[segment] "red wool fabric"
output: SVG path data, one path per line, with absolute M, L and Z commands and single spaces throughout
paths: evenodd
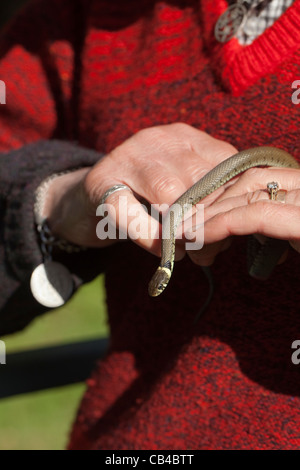
M 225 45 L 215 42 L 213 31 L 216 21 L 228 4 L 223 0 L 121 1 L 55 1 L 51 2 L 36 1 L 2 40 L 0 78 L 7 83 L 7 106 L 0 109 L 0 150 L 10 150 L 39 139 L 63 138 L 102 152 L 108 152 L 140 129 L 175 122 L 183 122 L 233 144 L 240 150 L 261 145 L 270 145 L 285 149 L 300 160 L 299 127 L 300 107 L 291 103 L 292 82 L 300 78 L 300 1 L 296 0 L 280 19 L 249 46 L 243 47 L 234 39 Z M 213 267 L 216 291 L 208 310 L 195 326 L 193 320 L 207 296 L 207 283 L 200 269 L 187 258 L 176 264 L 174 274 L 166 292 L 157 299 L 148 298 L 147 284 L 158 263 L 157 259 L 129 242 L 115 246 L 111 253 L 106 275 L 107 299 L 111 332 L 111 346 L 106 358 L 98 363 L 91 377 L 71 434 L 69 449 L 299 449 L 300 367 L 291 362 L 291 343 L 300 337 L 300 256 L 291 250 L 288 260 L 276 269 L 270 280 L 262 282 L 249 278 L 246 268 L 246 242 L 244 238 L 235 238 L 230 249 L 219 255 Z

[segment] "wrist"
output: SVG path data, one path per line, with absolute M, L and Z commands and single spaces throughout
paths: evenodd
M 51 177 L 48 183 L 46 181 L 44 188 L 43 200 L 40 204 L 39 220 L 47 220 L 47 222 L 52 234 L 56 237 L 71 241 L 70 236 L 70 230 L 72 233 L 72 226 L 75 222 L 79 218 L 85 204 L 83 193 L 80 189 L 82 185 L 81 184 L 90 168 L 84 168 L 67 173 Z

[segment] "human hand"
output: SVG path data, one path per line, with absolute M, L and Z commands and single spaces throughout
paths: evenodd
M 197 264 L 208 266 L 213 263 L 214 259 L 218 252 L 218 244 L 223 243 L 222 248 L 226 239 L 229 245 L 231 236 L 254 234 L 263 242 L 266 237 L 288 240 L 290 244 L 296 251 L 300 252 L 300 191 L 299 187 L 300 175 L 299 169 L 277 168 L 251 168 L 237 179 L 210 205 L 205 209 L 205 219 L 204 234 L 205 248 L 199 252 L 189 252 L 189 256 Z M 272 181 L 279 182 L 279 188 L 286 190 L 285 203 L 270 200 L 266 184 Z
M 102 247 L 115 242 L 115 240 L 99 240 L 96 235 L 96 209 L 103 194 L 111 187 L 117 184 L 125 184 L 134 191 L 120 191 L 109 196 L 105 202 L 110 205 L 118 220 L 121 211 L 123 219 L 116 225 L 119 231 L 127 233 L 131 238 L 135 238 L 128 228 L 135 217 L 129 213 L 133 207 L 140 206 L 143 199 L 151 204 L 171 204 L 184 192 L 217 164 L 236 153 L 236 149 L 228 143 L 216 139 L 186 124 L 176 123 L 168 125 L 152 127 L 138 132 L 107 155 L 92 168 L 86 168 L 57 178 L 51 185 L 44 215 L 49 219 L 49 224 L 54 234 L 69 241 L 85 246 Z M 156 255 L 160 256 L 160 241 L 158 236 L 161 225 L 142 209 L 139 214 L 143 226 L 149 227 L 146 236 L 136 236 L 135 243 Z M 220 189 L 206 199 L 212 201 L 225 191 L 225 187 Z M 127 208 L 120 208 L 118 204 L 121 195 L 126 196 Z M 184 256 L 185 252 L 184 247 L 180 245 L 176 258 Z

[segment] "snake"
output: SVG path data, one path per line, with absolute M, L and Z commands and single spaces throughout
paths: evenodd
M 296 159 L 289 153 L 279 148 L 267 146 L 260 146 L 238 152 L 220 163 L 206 174 L 178 198 L 170 207 L 164 218 L 162 226 L 161 249 L 161 259 L 158 267 L 149 283 L 148 288 L 149 295 L 153 297 L 159 296 L 166 288 L 171 278 L 174 266 L 175 256 L 176 231 L 184 216 L 189 209 L 198 203 L 210 194 L 238 175 L 253 167 L 275 167 L 300 168 L 300 166 Z M 277 263 L 282 253 L 283 248 L 282 243 L 286 244 L 287 242 L 283 240 L 268 239 L 270 243 L 266 243 L 254 259 L 253 263 L 248 268 L 249 274 L 256 278 L 266 279 L 269 273 Z

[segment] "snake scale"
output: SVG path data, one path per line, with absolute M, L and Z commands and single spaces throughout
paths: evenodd
M 175 248 L 175 236 L 177 228 L 181 222 L 185 214 L 185 207 L 197 204 L 207 196 L 233 178 L 250 168 L 259 166 L 270 167 L 276 167 L 299 168 L 298 162 L 288 153 L 283 150 L 273 147 L 262 146 L 244 150 L 223 161 L 210 171 L 177 199 L 170 208 L 164 219 L 162 231 L 161 258 L 160 264 L 153 276 L 149 284 L 148 289 L 149 294 L 153 297 L 160 295 L 169 283 L 174 268 Z M 256 277 L 266 278 L 266 274 L 263 270 L 270 271 L 275 266 L 282 252 L 282 242 L 287 243 L 282 240 L 267 239 L 272 243 L 266 245 L 265 249 L 261 251 L 254 264 L 248 268 L 250 274 Z

